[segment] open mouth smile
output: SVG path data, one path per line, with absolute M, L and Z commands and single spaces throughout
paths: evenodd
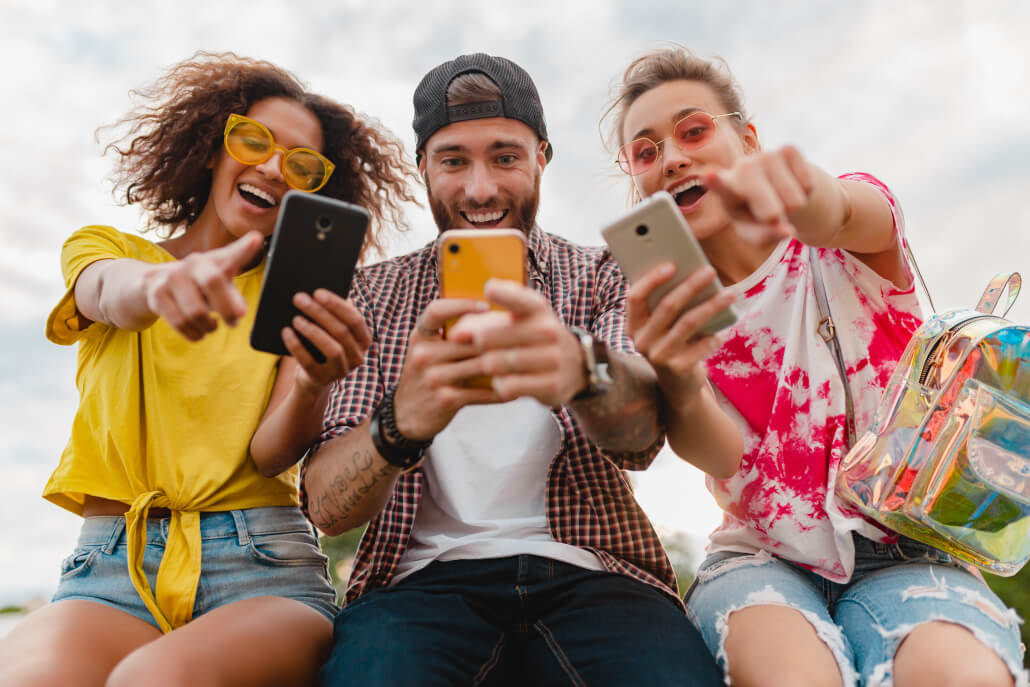
M 707 193 L 707 189 L 699 178 L 695 177 L 683 181 L 667 189 L 669 193 L 673 196 L 678 206 L 684 210 L 693 209 L 698 205 L 702 198 Z
M 460 211 L 461 217 L 477 228 L 489 228 L 496 227 L 505 219 L 509 212 L 508 210 L 478 210 L 476 211 Z
M 278 200 L 271 194 L 253 185 L 245 183 L 237 184 L 237 189 L 241 197 L 250 204 L 262 209 L 266 209 L 278 206 Z

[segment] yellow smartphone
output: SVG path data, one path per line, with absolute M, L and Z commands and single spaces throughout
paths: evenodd
M 486 281 L 492 278 L 514 281 L 523 285 L 527 284 L 527 249 L 524 233 L 516 229 L 455 229 L 444 232 L 439 243 L 438 262 L 441 298 L 485 300 L 483 292 Z M 491 378 L 484 376 L 471 379 L 467 385 L 485 388 L 491 387 Z M 445 323 L 445 337 L 456 320 Z M 503 310 L 494 305 L 493 310 Z

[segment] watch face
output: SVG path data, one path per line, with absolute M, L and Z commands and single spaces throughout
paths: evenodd
M 606 386 L 610 385 L 613 381 L 609 371 L 609 359 L 607 346 L 601 341 L 596 338 L 592 340 L 593 348 L 593 354 L 596 371 L 596 375 L 601 383 Z
M 607 391 L 613 381 L 609 372 L 609 360 L 607 346 L 588 332 L 577 328 L 572 328 L 572 332 L 577 336 L 583 352 L 585 372 L 587 380 L 587 386 L 577 394 L 575 398 L 587 398 Z

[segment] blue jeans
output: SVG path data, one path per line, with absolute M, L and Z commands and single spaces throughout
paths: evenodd
M 1003 659 L 1020 687 L 1027 684 L 1021 655 L 1018 617 L 979 579 L 956 563 L 947 554 L 904 537 L 897 544 L 881 544 L 856 535 L 856 566 L 850 583 L 836 583 L 768 553 L 748 554 L 721 552 L 711 554 L 700 566 L 695 584 L 687 594 L 687 605 L 699 624 L 704 640 L 724 670 L 728 666 L 724 646 L 728 617 L 734 610 L 757 605 L 787 605 L 801 612 L 834 655 L 845 685 L 892 685 L 893 657 L 903 639 L 920 623 L 943 620 L 965 627 Z
M 592 571 L 542 557 L 522 555 L 507 558 L 435 562 L 393 586 L 372 591 L 346 606 L 335 619 L 333 652 L 321 674 L 322 687 L 381 685 L 526 685 L 655 686 L 722 685 L 721 676 L 697 630 L 676 602 L 651 587 L 620 574 Z

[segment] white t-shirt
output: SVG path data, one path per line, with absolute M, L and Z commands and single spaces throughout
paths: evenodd
M 507 403 L 462 408 L 427 450 L 423 465 L 423 489 L 409 542 L 390 584 L 394 584 L 436 560 L 483 559 L 528 554 L 551 558 L 593 570 L 605 570 L 595 553 L 553 540 L 546 519 L 546 478 L 548 469 L 561 448 L 561 432 L 549 409 L 532 398 L 521 398 Z
M 829 579 L 842 582 L 849 580 L 854 567 L 853 530 L 880 541 L 884 535 L 856 512 L 842 508 L 830 486 L 846 451 L 845 406 L 842 382 L 827 344 L 816 331 L 820 318 L 811 275 L 808 247 L 796 240 L 783 241 L 757 271 L 731 288 L 737 293 L 740 319 L 726 334 L 726 343 L 707 362 L 709 377 L 724 408 L 734 417 L 744 436 L 745 454 L 736 475 L 723 481 L 708 477 L 708 487 L 724 512 L 723 523 L 711 534 L 709 551 L 769 552 L 800 564 Z M 869 428 L 884 387 L 922 317 L 910 275 L 907 288 L 898 288 L 845 250 L 818 249 L 818 259 L 854 399 L 857 433 Z M 842 177 L 868 182 L 882 191 L 890 201 L 897 230 L 903 242 L 903 218 L 890 191 L 872 176 L 853 174 Z

